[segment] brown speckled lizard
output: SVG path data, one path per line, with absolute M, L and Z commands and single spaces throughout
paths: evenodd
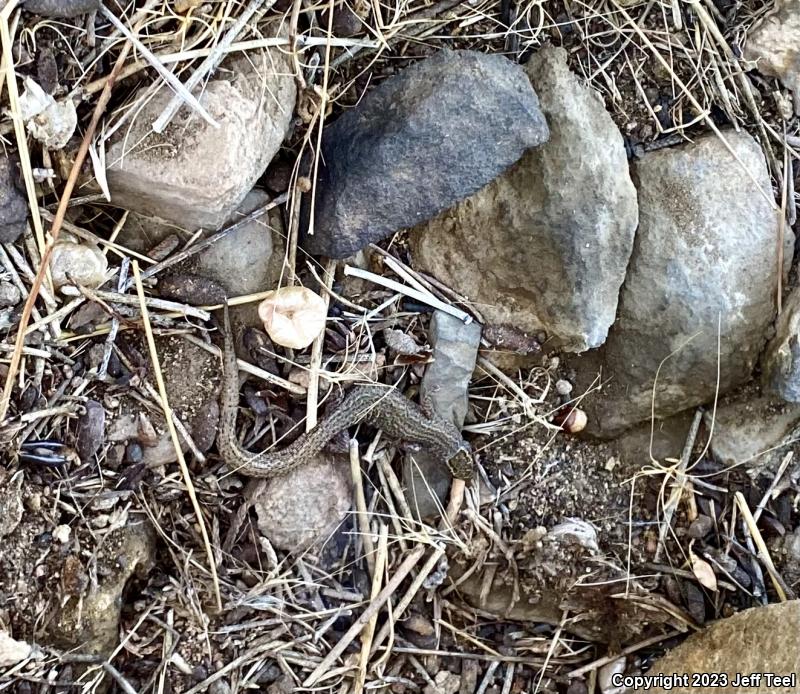
M 224 309 L 223 377 L 220 412 L 220 425 L 217 439 L 219 453 L 226 464 L 233 470 L 252 477 L 266 478 L 284 473 L 311 460 L 333 437 L 350 426 L 363 420 L 380 429 L 390 438 L 419 444 L 447 465 L 455 478 L 470 479 L 473 471 L 473 460 L 470 447 L 455 426 L 432 411 L 428 412 L 413 403 L 394 389 L 383 385 L 357 385 L 349 390 L 340 404 L 318 422 L 317 426 L 283 449 L 252 453 L 242 448 L 236 436 L 236 420 L 239 398 L 238 368 L 227 305 Z

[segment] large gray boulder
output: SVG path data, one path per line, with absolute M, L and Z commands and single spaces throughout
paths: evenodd
M 602 345 L 613 322 L 638 219 L 636 192 L 630 177 L 623 140 L 598 95 L 568 70 L 564 49 L 542 49 L 524 67 L 536 91 L 552 133 L 548 143 L 530 151 L 505 174 L 447 212 L 416 228 L 411 236 L 414 265 L 430 273 L 476 302 L 488 323 L 509 324 L 524 331 L 546 330 L 550 339 L 548 344 L 579 352 Z
M 775 314 L 778 258 L 778 219 L 766 196 L 771 196 L 771 183 L 762 152 L 756 141 L 746 133 L 727 132 L 723 135 L 736 156 L 732 155 L 718 136 L 709 133 L 692 143 L 647 154 L 635 166 L 639 203 L 640 225 L 619 305 L 618 317 L 605 346 L 604 389 L 595 402 L 587 431 L 610 437 L 634 423 L 650 418 L 652 404 L 656 417 L 661 418 L 712 400 L 718 387 L 721 394 L 748 380 Z
M 305 233 L 304 246 L 311 252 L 341 259 L 399 230 L 425 221 L 483 186 L 519 159 L 527 148 L 537 146 L 548 138 L 548 128 L 534 92 L 520 67 L 499 55 L 489 55 L 468 51 L 441 51 L 386 80 L 353 108 L 327 127 L 323 136 L 313 219 L 313 234 Z M 306 232 L 311 214 L 307 203 L 304 214 Z

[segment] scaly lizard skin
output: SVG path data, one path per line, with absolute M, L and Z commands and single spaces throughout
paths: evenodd
M 239 397 L 238 367 L 234 347 L 227 306 L 224 307 L 224 321 L 223 376 L 219 433 L 217 439 L 219 452 L 223 460 L 231 469 L 248 476 L 266 478 L 281 474 L 312 460 L 323 447 L 337 434 L 363 419 L 372 425 L 381 429 L 391 438 L 419 444 L 447 465 L 455 478 L 471 479 L 473 470 L 473 461 L 470 447 L 453 424 L 434 413 L 430 415 L 392 388 L 379 385 L 361 385 L 351 388 L 340 404 L 318 422 L 317 426 L 281 450 L 251 453 L 241 447 L 236 436 L 236 419 Z

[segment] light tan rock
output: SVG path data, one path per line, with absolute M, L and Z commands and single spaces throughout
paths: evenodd
M 225 61 L 197 98 L 220 127 L 216 129 L 184 105 L 162 135 L 154 133 L 150 127 L 174 94 L 166 85 L 138 112 L 132 124 L 116 133 L 107 154 L 108 167 L 107 176 L 113 204 L 145 214 L 158 216 L 192 230 L 198 228 L 215 229 L 221 226 L 243 200 L 278 150 L 288 131 L 295 103 L 296 92 L 289 54 L 277 48 L 234 55 Z
M 50 641 L 62 647 L 79 648 L 84 653 L 108 655 L 119 640 L 119 622 L 123 592 L 128 581 L 134 574 L 146 575 L 154 562 L 155 544 L 154 534 L 146 522 L 132 522 L 109 534 L 97 559 L 97 575 L 99 580 L 96 586 L 91 585 L 82 562 L 69 555 L 64 563 L 62 582 L 64 593 L 61 608 L 50 626 L 48 635 Z
M 254 500 L 259 529 L 275 547 L 286 550 L 301 550 L 326 539 L 335 531 L 351 507 L 351 479 L 346 459 L 320 454 L 317 459 L 267 481 L 265 491 Z
M 796 694 L 800 689 L 800 649 L 797 644 L 800 633 L 800 600 L 791 601 L 749 609 L 712 624 L 699 633 L 692 636 L 657 661 L 646 675 L 669 674 L 689 674 L 690 686 L 669 690 L 657 687 L 647 690 L 652 694 L 663 694 L 667 691 L 679 691 L 683 694 L 740 694 L 745 691 L 749 694 Z M 746 676 L 755 673 L 771 673 L 782 676 L 794 675 L 794 686 L 771 686 L 764 677 L 749 683 L 747 687 L 733 685 L 739 673 Z M 730 684 L 721 687 L 692 686 L 691 678 L 694 673 L 723 673 Z

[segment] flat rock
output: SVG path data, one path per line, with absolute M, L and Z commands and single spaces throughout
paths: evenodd
M 479 189 L 520 158 L 526 149 L 547 141 L 548 130 L 536 96 L 522 69 L 502 56 L 466 51 L 443 50 L 389 78 L 325 129 L 317 188 L 313 235 L 305 234 L 304 245 L 311 252 L 341 259 L 397 231 L 421 223 Z
M 460 428 L 463 426 L 468 407 L 468 386 L 474 370 L 481 338 L 481 325 L 474 322 L 467 326 L 457 318 L 436 310 L 431 321 L 429 341 L 433 350 L 434 361 L 427 366 L 420 385 L 421 396 L 431 401 L 434 411 Z M 406 493 L 410 506 L 420 519 L 438 515 L 445 504 L 446 498 L 452 479 L 452 475 L 442 461 L 429 455 L 424 449 L 405 456 L 403 473 L 406 484 Z
M 793 91 L 796 113 L 800 112 L 800 0 L 776 0 L 773 9 L 749 30 L 745 47 L 744 56 L 746 60 L 755 62 L 756 67 L 762 74 L 780 79 L 784 86 Z
M 800 402 L 800 288 L 795 288 L 788 297 L 776 322 L 774 338 L 769 342 L 762 361 L 762 373 L 764 386 L 779 397 L 789 402 L 796 403 Z
M 797 647 L 797 636 L 800 632 L 800 601 L 793 600 L 745 610 L 726 619 L 715 622 L 700 632 L 691 636 L 656 662 L 646 675 L 687 674 L 690 686 L 673 689 L 654 687 L 648 690 L 654 694 L 664 694 L 668 691 L 679 691 L 683 694 L 706 694 L 711 691 L 726 692 L 746 691 L 753 694 L 797 694 L 798 685 L 784 686 L 768 683 L 764 677 L 747 685 L 732 686 L 737 674 L 769 673 L 784 676 L 800 673 L 800 651 Z M 694 673 L 725 673 L 730 684 L 721 688 L 691 686 L 692 677 Z
M 191 230 L 198 228 L 218 229 L 238 207 L 278 150 L 288 131 L 296 97 L 296 91 L 289 54 L 277 48 L 227 58 L 213 79 L 205 85 L 198 100 L 221 127 L 216 129 L 184 105 L 162 135 L 153 132 L 151 126 L 174 94 L 166 85 L 146 104 L 129 127 L 121 128 L 109 146 L 107 176 L 113 204 L 140 213 L 157 216 Z
M 267 480 L 264 492 L 255 498 L 254 503 L 259 529 L 275 547 L 289 551 L 302 550 L 326 539 L 333 533 L 351 508 L 351 478 L 348 465 L 345 458 L 333 458 L 322 453 L 316 459 L 284 474 Z
M 631 252 L 638 216 L 636 191 L 630 178 L 623 140 L 598 95 L 568 70 L 564 49 L 541 49 L 524 68 L 537 93 L 550 128 L 550 140 L 525 154 L 514 167 L 467 199 L 412 232 L 413 263 L 476 302 L 489 323 L 512 326 L 526 332 L 547 331 L 550 346 L 578 352 L 602 345 L 615 316 L 619 291 Z
M 796 439 L 794 432 L 800 425 L 800 405 L 782 402 L 777 398 L 755 394 L 748 388 L 744 392 L 735 394 L 720 403 L 715 413 L 711 409 L 704 414 L 706 428 L 713 433 L 710 450 L 715 459 L 726 466 L 741 466 L 753 475 L 766 468 L 774 470 Z
M 15 165 L 7 158 L 0 155 L 0 243 L 10 243 L 15 241 L 25 229 L 28 210 L 27 202 L 23 194 L 17 188 L 14 183 L 16 175 Z
M 620 297 L 617 319 L 604 346 L 603 390 L 587 404 L 590 416 L 587 432 L 604 437 L 613 436 L 632 425 L 650 418 L 656 378 L 654 413 L 658 419 L 712 400 L 718 385 L 721 394 L 747 381 L 766 339 L 767 330 L 775 314 L 778 219 L 762 191 L 771 197 L 771 183 L 760 146 L 746 133 L 725 132 L 724 136 L 738 157 L 738 163 L 716 135 L 705 135 L 692 143 L 647 154 L 635 164 L 640 221 L 636 242 Z

